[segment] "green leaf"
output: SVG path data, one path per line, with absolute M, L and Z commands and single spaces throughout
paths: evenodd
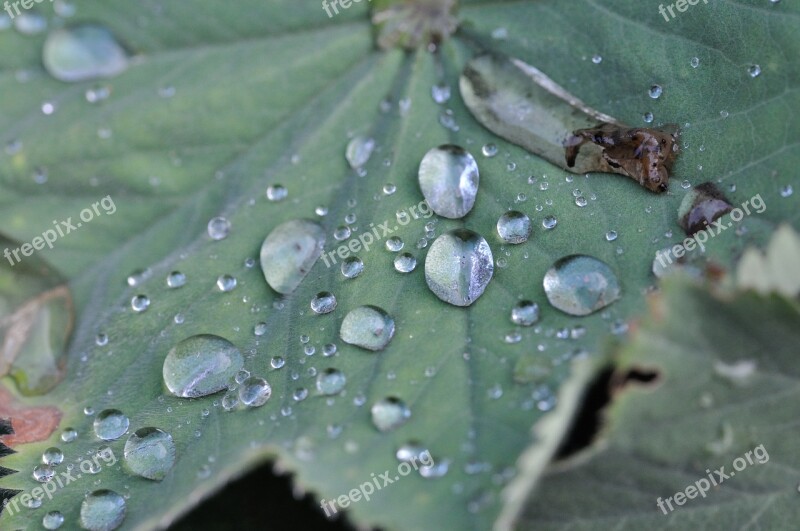
M 120 460 L 127 436 L 105 444 L 93 435 L 91 410 L 119 409 L 130 418 L 130 432 L 154 426 L 172 434 L 178 462 L 161 483 L 132 476 L 118 463 L 58 490 L 38 508 L 0 515 L 3 528 L 37 528 L 45 512 L 59 510 L 74 528 L 86 490 L 111 489 L 127 496 L 126 529 L 147 529 L 167 524 L 256 464 L 272 458 L 296 475 L 296 485 L 330 501 L 397 465 L 395 450 L 407 441 L 419 440 L 448 471 L 442 478 L 406 477 L 349 509 L 355 523 L 401 529 L 489 528 L 503 507 L 502 492 L 531 442 L 531 431 L 561 396 L 551 427 L 540 434 L 536 464 L 549 459 L 580 391 L 568 361 L 578 354 L 596 358 L 624 321 L 642 312 L 655 250 L 680 241 L 676 212 L 684 192 L 679 182 L 721 179 L 735 206 L 760 193 L 768 207 L 707 243 L 708 254 L 726 267 L 748 243 L 763 244 L 779 220 L 797 225 L 796 209 L 779 193 L 798 164 L 798 123 L 785 118 L 797 107 L 797 6 L 720 2 L 696 7 L 667 24 L 651 5 L 626 2 L 464 2 L 457 13 L 464 31 L 441 43 L 438 53 L 377 49 L 367 2 L 356 3 L 330 19 L 316 2 L 239 0 L 234 6 L 203 0 L 163 3 L 75 0 L 76 15 L 58 22 L 46 2 L 39 7 L 52 26 L 91 23 L 108 28 L 134 57 L 126 73 L 105 81 L 64 84 L 49 77 L 41 65 L 44 34 L 29 36 L 10 30 L 0 32 L 1 142 L 23 146 L 0 153 L 0 232 L 23 243 L 108 198 L 114 205 L 40 253 L 68 282 L 79 315 L 68 351 L 65 381 L 49 394 L 22 398 L 8 377 L 0 383 L 13 397 L 12 420 L 26 420 L 26 411 L 59 409 L 60 429 L 4 458 L 1 465 L 20 472 L 0 478 L 0 488 L 29 492 L 38 486 L 31 475 L 44 450 L 57 444 L 74 466 L 106 444 Z M 457 91 L 459 73 L 471 55 L 484 46 L 534 65 L 595 109 L 635 124 L 650 110 L 658 121 L 687 124 L 669 195 L 656 197 L 625 178 L 603 174 L 573 176 L 493 136 L 472 120 Z M 353 213 L 360 233 L 388 222 L 419 262 L 408 276 L 396 272 L 382 241 L 364 253 L 365 273 L 351 281 L 319 260 L 297 290 L 283 297 L 269 289 L 258 267 L 246 267 L 272 229 L 293 218 L 317 219 L 327 233 L 326 253 L 339 247 L 332 234 Z M 199 333 L 223 336 L 245 353 L 245 368 L 272 384 L 272 397 L 262 408 L 224 412 L 220 396 L 190 400 L 169 396 L 162 378 L 164 357 L 179 341 Z M 467 309 L 442 303 L 424 284 L 425 247 L 416 246 L 433 220 L 435 235 L 463 226 L 487 238 L 497 260 L 496 275 L 481 298 Z M 444 143 L 460 144 L 475 155 L 483 178 L 475 207 L 464 220 L 416 219 L 401 227 L 395 215 L 423 201 L 415 176 L 423 154 Z M 579 251 L 607 262 L 620 279 L 623 298 L 604 311 L 580 319 L 547 307 L 541 277 L 556 260 Z M 386 349 L 373 354 L 338 340 L 338 330 L 347 312 L 361 305 L 377 305 L 395 318 L 396 334 Z M 495 233 L 496 220 L 509 208 L 525 211 L 536 225 L 527 244 L 508 248 Z M 391 395 L 406 401 L 412 417 L 398 429 L 382 434 L 371 424 L 369 406 Z M 316 395 L 311 370 L 340 369 L 347 377 L 346 393 L 333 399 Z M 345 147 L 355 134 L 374 138 L 377 146 L 362 175 L 347 165 Z M 533 299 L 543 308 L 541 325 L 517 330 L 508 317 L 518 299 Z M 315 316 L 308 303 L 320 290 L 334 293 L 339 304 L 333 313 Z M 231 221 L 231 234 L 219 242 L 208 238 L 206 224 L 218 215 Z M 99 83 L 111 89 L 109 99 L 90 105 L 84 94 Z M 439 106 L 430 93 L 441 82 L 453 89 L 450 101 Z M 265 199 L 267 186 L 285 185 L 289 197 L 278 203 Z M 165 278 L 176 269 L 187 276 L 186 286 L 168 290 Z M 224 294 L 215 287 L 219 275 L 235 276 L 238 287 Z M 151 307 L 138 315 L 131 310 L 131 298 L 147 294 Z M 771 37 L 730 38 L 768 25 Z M 67 426 L 77 429 L 78 439 L 66 445 L 59 436 Z M 496 143 L 500 154 L 490 159 L 479 154 L 486 143 Z M 665 87 L 658 101 L 646 95 L 653 82 Z M 541 228 L 545 215 L 558 218 L 556 229 Z M 762 76 L 749 78 L 747 66 L 759 62 Z M 575 188 L 589 201 L 584 209 L 575 205 Z M 338 345 L 336 357 L 321 355 L 329 342 Z M 125 281 L 135 271 L 145 271 L 134 287 Z M 311 391 L 304 401 L 292 399 L 299 387 Z M 281 370 L 269 366 L 276 355 L 287 361 Z M 56 107 L 50 116 L 40 112 L 45 100 Z M 253 327 L 266 322 L 266 334 L 257 337 Z M 387 182 L 397 186 L 394 195 L 382 192 Z
M 657 380 L 644 385 L 634 379 L 615 392 L 600 439 L 591 449 L 553 466 L 523 511 L 517 529 L 556 529 L 731 528 L 746 525 L 769 529 L 790 528 L 798 518 L 796 468 L 800 465 L 793 441 L 785 436 L 786 429 L 796 421 L 793 408 L 788 406 L 798 400 L 796 350 L 800 312 L 797 302 L 777 296 L 761 296 L 747 292 L 729 300 L 721 299 L 681 279 L 670 279 L 653 305 L 653 311 L 629 346 L 623 349 L 616 367 L 621 376 L 632 371 L 656 372 Z M 674 501 L 676 492 L 688 493 L 692 499 Z

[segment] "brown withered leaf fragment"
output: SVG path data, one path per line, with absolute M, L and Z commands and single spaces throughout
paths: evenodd
M 599 147 L 601 151 L 597 160 L 598 167 L 594 171 L 617 173 L 631 178 L 647 189 L 657 193 L 666 191 L 671 170 L 679 149 L 677 126 L 669 125 L 662 128 L 628 128 L 618 124 L 604 123 L 597 127 L 577 130 L 565 142 L 567 166 L 573 168 L 583 145 L 589 143 Z
M 27 407 L 20 405 L 8 390 L 0 386 L 0 418 L 10 420 L 13 433 L 0 435 L 0 442 L 11 448 L 21 444 L 43 441 L 48 439 L 58 427 L 62 416 L 61 411 L 55 407 Z

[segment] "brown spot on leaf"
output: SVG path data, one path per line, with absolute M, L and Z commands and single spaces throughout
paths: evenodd
M 62 416 L 61 411 L 54 407 L 26 407 L 20 404 L 16 399 L 7 389 L 0 387 L 0 418 L 9 419 L 14 433 L 9 435 L 0 435 L 0 441 L 8 447 L 12 447 L 23 444 L 47 440 L 58 427 Z
M 565 142 L 567 167 L 573 168 L 583 144 L 593 144 L 601 148 L 602 158 L 597 161 L 595 171 L 617 173 L 631 178 L 649 190 L 657 193 L 666 192 L 671 169 L 679 150 L 677 126 L 671 125 L 656 129 L 640 128 L 633 128 L 611 123 L 603 123 L 597 127 L 577 130 Z

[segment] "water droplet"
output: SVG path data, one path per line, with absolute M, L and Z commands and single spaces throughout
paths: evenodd
M 518 302 L 512 309 L 511 316 L 511 321 L 516 324 L 522 326 L 531 326 L 539 320 L 540 312 L 538 304 L 534 302 L 526 300 Z
M 262 406 L 268 401 L 272 393 L 272 389 L 269 383 L 262 378 L 254 377 L 250 377 L 243 382 L 239 392 L 239 398 L 244 405 L 253 408 Z
M 229 292 L 236 288 L 237 284 L 237 279 L 230 275 L 225 274 L 218 277 L 216 284 L 218 289 L 223 292 Z
M 351 230 L 349 226 L 343 225 L 336 228 L 333 234 L 334 238 L 338 241 L 342 241 L 345 240 L 351 236 Z
M 361 306 L 350 311 L 343 320 L 340 330 L 340 337 L 345 342 L 372 351 L 380 351 L 386 347 L 394 335 L 395 329 L 394 319 L 383 310 L 374 306 Z
M 145 295 L 137 295 L 132 298 L 131 303 L 131 307 L 135 312 L 140 313 L 146 311 L 150 305 L 150 299 Z
M 427 152 L 420 164 L 418 175 L 420 187 L 427 203 L 435 213 L 446 218 L 455 219 L 464 217 L 474 206 L 479 184 L 479 173 L 477 163 L 471 154 L 459 146 L 451 145 L 442 145 Z
M 55 447 L 51 447 L 44 451 L 42 455 L 42 460 L 43 464 L 48 465 L 54 466 L 58 465 L 62 463 L 64 459 L 64 454 L 60 449 Z
M 620 298 L 620 287 L 616 276 L 607 264 L 595 258 L 584 255 L 572 255 L 560 259 L 549 269 L 544 278 L 543 286 L 549 301 L 554 307 L 568 314 L 578 316 L 588 315 L 607 306 Z
M 653 99 L 657 99 L 661 96 L 663 92 L 663 88 L 659 85 L 655 84 L 650 87 L 648 94 Z
M 28 12 L 17 15 L 13 20 L 14 28 L 23 35 L 35 35 L 41 33 L 47 29 L 47 21 L 41 14 L 34 12 Z
M 375 403 L 371 409 L 372 422 L 379 431 L 386 432 L 394 429 L 405 423 L 411 417 L 411 411 L 405 403 L 401 399 L 394 397 L 389 397 Z
M 228 388 L 228 384 L 243 366 L 243 359 L 239 350 L 226 339 L 213 335 L 204 334 L 190 337 L 182 341 L 170 350 L 165 359 L 163 369 L 164 382 L 171 393 L 176 396 L 186 398 L 196 398 L 213 394 Z
M 310 306 L 313 311 L 318 314 L 326 314 L 331 312 L 337 307 L 337 301 L 334 295 L 329 292 L 324 291 L 318 293 L 311 301 Z
M 404 247 L 404 243 L 402 239 L 398 237 L 391 237 L 386 240 L 385 245 L 386 249 L 392 252 L 396 252 L 400 251 Z
M 575 204 L 579 207 L 585 207 L 588 203 L 587 199 L 583 196 L 577 196 L 575 199 Z
M 95 344 L 98 346 L 104 346 L 108 344 L 109 339 L 107 335 L 102 333 L 101 333 L 96 336 L 95 340 Z
M 369 160 L 376 145 L 375 141 L 371 138 L 367 138 L 362 136 L 355 136 L 348 144 L 346 150 L 346 158 L 352 169 L 357 170 L 363 167 Z
M 555 228 L 557 225 L 558 221 L 556 217 L 551 215 L 552 216 L 547 216 L 543 219 L 542 224 L 543 228 L 547 229 L 548 230 Z
M 646 112 L 643 116 L 643 121 L 646 123 L 652 123 L 654 119 L 654 115 L 650 112 Z
M 59 81 L 76 82 L 94 79 L 113 77 L 125 71 L 128 66 L 128 58 L 124 49 L 107 29 L 98 26 L 87 25 L 70 28 L 53 30 L 47 37 L 43 50 L 43 63 L 48 72 Z
M 273 202 L 277 202 L 281 201 L 287 197 L 288 191 L 285 187 L 280 184 L 269 185 L 266 191 L 266 196 L 268 200 Z
M 496 226 L 498 234 L 506 242 L 512 244 L 519 244 L 527 241 L 532 231 L 531 220 L 526 214 L 516 211 L 507 211 L 499 219 Z
M 85 98 L 87 102 L 93 104 L 101 102 L 109 98 L 111 94 L 111 87 L 107 85 L 96 85 L 86 90 L 85 94 Z
M 215 217 L 208 222 L 207 231 L 210 238 L 214 240 L 221 240 L 227 237 L 230 231 L 231 225 L 227 219 L 223 217 Z
M 364 266 L 363 261 L 359 257 L 355 256 L 350 256 L 342 262 L 341 266 L 341 270 L 342 274 L 345 278 L 352 279 L 357 277 L 363 272 Z
M 444 459 L 438 461 L 438 462 L 429 466 L 423 466 L 419 468 L 419 472 L 422 477 L 430 479 L 433 478 L 439 478 L 445 476 L 449 470 L 450 460 Z
M 121 526 L 124 520 L 126 512 L 126 503 L 124 497 L 113 491 L 104 489 L 95 491 L 86 496 L 81 506 L 80 513 L 80 523 L 83 528 L 90 531 L 111 531 Z
M 316 385 L 318 391 L 323 395 L 335 395 L 340 393 L 344 389 L 346 382 L 346 377 L 342 372 L 334 368 L 328 368 L 323 371 L 317 376 Z
M 403 462 L 413 462 L 422 460 L 422 458 L 427 456 L 428 452 L 427 448 L 421 444 L 415 441 L 409 441 L 398 448 L 395 454 L 398 461 Z
M 382 190 L 385 195 L 391 195 L 395 193 L 396 191 L 396 187 L 393 183 L 388 183 L 384 185 Z
M 605 239 L 610 242 L 614 241 L 617 239 L 618 235 L 616 231 L 610 230 L 612 231 L 608 231 L 605 235 Z
M 153 427 L 147 427 L 138 430 L 129 437 L 124 448 L 124 460 L 125 468 L 130 472 L 138 476 L 155 481 L 162 481 L 174 465 L 176 460 L 176 448 L 172 437 L 169 433 Z
M 700 63 L 700 59 L 697 57 L 693 57 L 690 61 L 690 66 L 691 64 L 692 68 L 696 68 L 698 67 Z
M 324 345 L 322 350 L 323 354 L 323 356 L 328 357 L 335 355 L 337 351 L 338 350 L 336 345 L 332 343 L 329 343 Z
M 186 276 L 179 271 L 172 271 L 167 277 L 166 283 L 168 287 L 173 289 L 181 287 L 185 285 L 186 281 Z
M 277 292 L 283 294 L 290 294 L 297 288 L 321 255 L 325 241 L 325 233 L 322 227 L 314 221 L 300 219 L 285 222 L 277 227 L 267 236 L 262 245 L 260 255 L 261 266 L 267 283 Z
M 395 257 L 394 262 L 394 266 L 395 270 L 401 273 L 407 273 L 411 272 L 416 268 L 417 262 L 416 258 L 409 253 L 402 253 Z
M 456 229 L 440 235 L 431 245 L 425 261 L 425 274 L 427 285 L 435 295 L 444 301 L 457 306 L 468 306 L 475 302 L 483 293 L 493 276 L 494 261 L 490 247 L 484 238 L 478 234 L 466 229 Z
M 35 481 L 42 483 L 46 483 L 50 481 L 55 477 L 56 473 L 55 469 L 48 465 L 37 465 L 33 470 L 32 476 Z
M 441 83 L 433 86 L 431 92 L 433 100 L 438 104 L 443 104 L 450 100 L 451 95 L 451 91 L 450 86 L 446 84 Z
M 51 511 L 46 514 L 43 518 L 42 522 L 42 526 L 47 530 L 56 530 L 60 528 L 63 524 L 65 520 L 63 514 L 57 511 Z
M 94 420 L 94 430 L 97 437 L 103 440 L 109 441 L 118 439 L 128 431 L 130 424 L 129 418 L 120 411 L 115 409 L 109 409 L 101 412 Z
M 748 73 L 750 77 L 754 78 L 758 77 L 761 73 L 762 72 L 761 67 L 757 64 L 755 64 L 748 67 Z
M 294 391 L 294 392 L 292 396 L 294 401 L 300 402 L 304 400 L 308 397 L 308 390 L 305 388 L 299 388 Z
M 780 193 L 781 197 L 785 198 L 789 197 L 793 195 L 793 187 L 790 183 L 785 185 L 780 188 Z
M 592 58 L 592 62 L 595 64 L 599 64 L 601 63 L 603 59 L 601 55 L 595 54 Z
M 78 432 L 73 428 L 65 428 L 61 435 L 61 440 L 66 443 L 70 443 L 75 441 L 78 436 Z
M 270 364 L 273 369 L 278 369 L 282 368 L 285 364 L 285 362 L 284 358 L 279 356 L 274 356 L 271 360 Z

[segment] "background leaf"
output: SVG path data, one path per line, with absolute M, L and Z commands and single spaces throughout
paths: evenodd
M 676 218 L 684 181 L 720 180 L 735 205 L 761 193 L 768 210 L 743 219 L 738 235 L 729 229 L 708 245 L 710 256 L 728 266 L 747 244 L 762 242 L 780 219 L 797 225 L 796 195 L 781 196 L 798 162 L 798 92 L 796 6 L 753 1 L 701 4 L 667 24 L 651 5 L 625 2 L 463 2 L 459 14 L 465 32 L 442 45 L 439 53 L 375 50 L 365 2 L 329 19 L 315 2 L 240 0 L 235 7 L 199 0 L 177 3 L 75 0 L 76 14 L 64 24 L 96 23 L 109 28 L 138 59 L 125 74 L 108 81 L 113 95 L 100 105 L 87 104 L 84 93 L 96 83 L 62 84 L 50 78 L 39 65 L 43 36 L 0 31 L 0 94 L 13 94 L 0 104 L 1 142 L 21 141 L 22 150 L 0 156 L 0 228 L 23 243 L 109 194 L 117 212 L 99 217 L 42 254 L 69 282 L 80 316 L 69 350 L 67 380 L 51 394 L 23 400 L 29 406 L 59 406 L 63 425 L 78 429 L 78 441 L 61 445 L 58 431 L 47 441 L 20 447 L 2 465 L 22 472 L 0 479 L 3 489 L 34 489 L 31 471 L 46 447 L 59 444 L 72 463 L 101 446 L 83 409 L 121 408 L 130 418 L 132 429 L 153 425 L 172 433 L 178 448 L 178 464 L 162 484 L 131 477 L 117 466 L 60 491 L 37 510 L 0 518 L 10 528 L 34 526 L 46 511 L 60 510 L 74 526 L 85 489 L 110 488 L 128 495 L 127 529 L 161 527 L 256 463 L 272 457 L 297 474 L 296 483 L 330 499 L 397 465 L 395 449 L 412 438 L 422 441 L 439 462 L 450 461 L 449 472 L 440 479 L 404 478 L 372 501 L 351 507 L 354 521 L 399 529 L 488 528 L 501 509 L 501 490 L 515 472 L 516 459 L 530 444 L 530 430 L 550 407 L 576 353 L 596 356 L 624 322 L 642 311 L 655 250 L 681 240 Z M 317 205 L 328 207 L 322 222 L 329 236 L 353 212 L 361 232 L 422 201 L 415 172 L 426 150 L 443 143 L 459 143 L 477 156 L 483 179 L 475 209 L 464 221 L 437 220 L 435 234 L 463 225 L 486 236 L 498 260 L 495 278 L 481 299 L 469 309 L 449 307 L 429 293 L 423 278 L 425 219 L 415 220 L 397 232 L 420 265 L 406 277 L 392 270 L 393 255 L 379 246 L 362 255 L 366 273 L 351 282 L 319 261 L 296 293 L 281 299 L 266 286 L 259 269 L 245 267 L 273 226 L 296 217 L 314 218 Z M 486 46 L 518 57 L 540 69 L 595 108 L 633 124 L 651 110 L 659 121 L 683 124 L 685 144 L 668 197 L 652 195 L 626 179 L 608 175 L 572 176 L 494 137 L 471 120 L 456 91 L 459 70 L 477 48 Z M 189 401 L 166 396 L 160 373 L 165 354 L 177 341 L 199 332 L 226 336 L 246 354 L 248 370 L 273 384 L 273 398 L 258 410 L 226 413 L 212 399 Z M 547 307 L 540 279 L 554 260 L 579 251 L 609 262 L 620 278 L 624 298 L 602 313 L 576 320 Z M 395 317 L 398 333 L 386 351 L 372 355 L 336 340 L 345 312 L 362 304 L 377 304 Z M 404 398 L 412 409 L 412 420 L 392 433 L 378 433 L 369 422 L 368 405 L 390 394 Z M 535 222 L 534 236 L 526 245 L 507 249 L 493 232 L 497 218 L 510 207 L 525 211 Z M 308 369 L 339 368 L 349 377 L 346 394 L 331 401 L 314 396 L 295 404 L 294 390 L 315 386 Z M 378 146 L 362 177 L 347 166 L 344 149 L 354 134 L 373 136 Z M 508 316 L 518 298 L 535 299 L 542 307 L 542 325 L 516 331 Z M 314 316 L 307 304 L 322 289 L 336 294 L 339 308 L 326 316 Z M 233 223 L 229 238 L 215 243 L 205 234 L 208 220 L 221 214 Z M 452 87 L 451 101 L 439 106 L 430 96 L 433 85 L 443 82 Z M 288 188 L 287 200 L 267 202 L 265 188 L 277 182 Z M 168 291 L 164 278 L 175 269 L 187 275 L 186 287 Z M 129 309 L 136 294 L 148 294 L 153 304 L 140 316 Z M 236 276 L 238 288 L 222 294 L 214 286 L 221 274 Z M 492 141 L 500 148 L 495 158 L 480 157 L 481 146 Z M 127 286 L 125 278 L 139 269 L 146 273 L 136 287 Z M 322 345 L 337 342 L 337 357 L 323 358 Z M 646 95 L 654 82 L 665 88 L 658 101 Z M 300 336 L 308 335 L 316 354 L 307 357 Z M 540 228 L 547 214 L 558 218 L 555 230 Z M 515 384 L 514 374 L 532 375 L 532 364 L 544 372 Z M 575 188 L 590 200 L 585 208 L 575 206 Z M 271 371 L 270 358 L 284 356 L 286 367 Z M 44 100 L 56 105 L 54 115 L 40 113 Z M 266 336 L 252 334 L 258 322 L 268 323 Z M 751 79 L 748 66 L 761 65 L 762 75 Z M 97 346 L 96 334 L 108 334 L 108 345 Z M 109 444 L 120 457 L 125 439 Z M 391 196 L 381 192 L 387 182 L 398 188 Z M 47 4 L 41 12 L 58 26 Z M 48 182 L 36 184 L 36 169 Z

